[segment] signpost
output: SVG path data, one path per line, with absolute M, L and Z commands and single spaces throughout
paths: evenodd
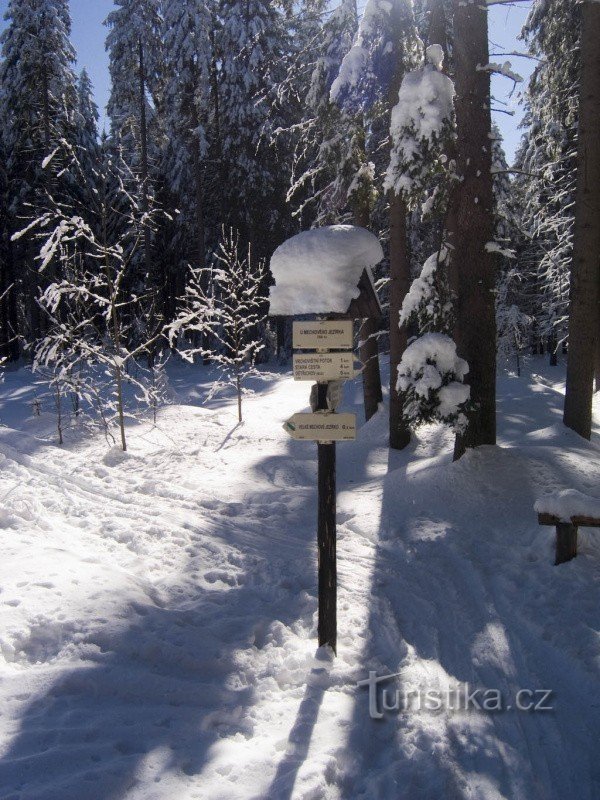
M 293 349 L 353 350 L 353 322 L 349 319 L 342 320 L 332 321 L 321 320 L 312 322 L 298 321 L 293 321 Z
M 320 320 L 315 322 L 295 321 L 293 325 L 293 345 L 295 349 L 312 350 L 312 353 L 293 353 L 294 380 L 317 381 L 310 396 L 313 413 L 295 413 L 283 426 L 287 433 L 296 440 L 310 440 L 318 443 L 318 581 L 319 615 L 318 628 L 319 646 L 328 644 L 335 653 L 337 648 L 336 484 L 336 441 L 353 441 L 356 437 L 356 414 L 334 412 L 340 393 L 340 381 L 355 377 L 353 346 L 353 323 L 351 319 L 336 320 Z
M 352 441 L 356 439 L 356 415 L 349 413 L 336 414 L 331 412 L 318 411 L 314 413 L 296 413 L 283 426 L 293 439 L 300 440 L 310 440 L 319 442 Z
M 317 381 L 347 380 L 354 378 L 355 374 L 353 353 L 345 352 L 331 352 L 333 353 L 293 354 L 293 367 L 294 379 L 300 381 L 308 380 Z

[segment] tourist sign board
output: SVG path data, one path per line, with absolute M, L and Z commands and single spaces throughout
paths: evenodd
M 351 350 L 353 346 L 353 320 L 341 320 L 337 321 L 293 321 L 293 349 L 310 349 Z
M 297 413 L 284 423 L 284 430 L 295 440 L 307 440 L 319 442 L 351 441 L 356 439 L 356 415 L 352 413 L 342 413 L 338 414 L 323 412 Z
M 355 375 L 353 352 L 328 352 L 326 353 L 305 353 L 293 355 L 293 371 L 294 379 L 298 381 L 318 381 L 351 380 Z

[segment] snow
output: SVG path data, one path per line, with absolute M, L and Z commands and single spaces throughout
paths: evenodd
M 469 399 L 470 393 L 470 386 L 454 381 L 439 389 L 438 396 L 440 402 L 439 407 L 439 412 L 440 418 L 446 418 L 458 413 L 459 407 Z
M 426 57 L 428 62 L 434 66 L 436 70 L 441 71 L 443 67 L 443 63 L 445 55 L 442 46 L 438 44 L 432 44 L 426 48 Z
M 450 337 L 439 333 L 428 333 L 416 339 L 408 346 L 403 355 L 401 364 L 407 370 L 417 370 L 430 360 L 435 362 L 439 371 L 444 373 L 452 372 L 462 379 L 468 372 L 468 363 L 456 355 L 456 345 Z M 405 389 L 401 381 L 398 388 Z
M 371 50 L 377 29 L 383 24 L 384 28 L 389 18 L 392 5 L 388 0 L 367 0 L 358 28 L 354 45 L 350 49 L 343 58 L 338 74 L 332 84 L 330 91 L 330 98 L 332 102 L 340 102 L 345 92 L 356 88 L 364 81 L 366 75 L 372 67 L 371 63 L 372 55 Z M 384 47 L 384 52 L 389 52 L 393 45 L 389 40 Z
M 431 255 L 425 262 L 418 278 L 413 281 L 403 300 L 399 320 L 400 327 L 406 325 L 422 304 L 431 317 L 434 313 L 434 306 L 436 273 L 439 265 L 444 264 L 448 258 L 448 252 L 446 247 L 442 247 L 439 251 Z
M 338 76 L 334 80 L 330 91 L 330 95 L 332 102 L 337 102 L 343 89 L 356 87 L 365 71 L 369 58 L 369 53 L 365 48 L 359 45 L 354 45 L 344 58 L 342 62 Z
M 428 57 L 434 63 L 428 63 L 424 68 L 407 73 L 403 79 L 400 87 L 397 104 L 392 108 L 390 131 L 392 146 L 390 162 L 385 179 L 385 189 L 392 189 L 398 193 L 408 193 L 412 191 L 419 180 L 420 171 L 425 169 L 419 154 L 423 147 L 432 147 L 441 137 L 444 129 L 452 118 L 454 97 L 454 86 L 452 80 L 439 71 L 442 63 L 439 52 L 433 47 L 428 49 Z
M 516 83 L 522 82 L 523 80 L 522 76 L 515 72 L 512 68 L 512 64 L 509 60 L 502 64 L 495 62 L 491 62 L 484 66 L 480 65 L 476 66 L 478 71 L 488 71 L 508 78 L 512 80 Z
M 499 242 L 495 241 L 491 241 L 486 243 L 485 248 L 486 252 L 500 255 L 506 258 L 515 259 L 516 257 L 515 251 L 509 248 L 503 247 Z
M 572 517 L 586 517 L 600 519 L 600 498 L 592 497 L 573 489 L 563 489 L 557 492 L 545 495 L 535 502 L 535 511 L 540 514 L 548 514 L 556 517 L 563 521 L 570 521 Z
M 334 660 L 316 647 L 316 446 L 287 439 L 280 424 L 308 404 L 307 386 L 293 382 L 287 372 L 265 373 L 255 381 L 245 424 L 238 426 L 231 397 L 202 404 L 213 376 L 210 368 L 171 365 L 169 374 L 176 402 L 159 412 L 158 424 L 131 424 L 129 454 L 108 450 L 104 439 L 69 431 L 64 449 L 53 445 L 51 409 L 43 404 L 41 417 L 29 416 L 35 389 L 26 370 L 7 371 L 0 401 L 0 532 L 1 537 L 0 796 L 12 800 L 368 800 L 404 796 L 417 800 L 595 800 L 600 791 L 596 752 L 600 729 L 597 582 L 600 552 L 596 531 L 581 530 L 579 557 L 557 569 L 553 565 L 553 532 L 538 525 L 532 506 L 537 497 L 566 487 L 591 492 L 600 482 L 599 424 L 590 443 L 561 426 L 564 372 L 530 361 L 523 379 L 500 376 L 500 447 L 483 447 L 452 464 L 452 435 L 439 424 L 421 429 L 402 453 L 387 448 L 387 414 L 384 409 L 359 430 L 357 442 L 338 446 L 339 655 Z M 390 685 L 404 691 L 457 685 L 500 689 L 509 702 L 519 689 L 552 689 L 552 712 L 388 712 L 376 723 L 369 718 L 367 690 L 356 686 L 371 672 L 399 675 Z M 360 380 L 348 383 L 344 410 L 360 412 Z
M 397 391 L 405 393 L 407 397 L 404 411 L 406 420 L 417 426 L 422 421 L 440 420 L 463 427 L 465 420 L 461 407 L 469 398 L 470 388 L 462 382 L 469 370 L 468 363 L 457 355 L 455 342 L 447 335 L 439 333 L 426 333 L 410 343 L 404 352 L 398 366 Z
M 57 147 L 47 156 L 42 160 L 42 169 L 46 169 L 49 164 L 50 164 L 54 157 L 58 152 L 60 148 Z
M 284 315 L 346 313 L 350 304 L 359 294 L 357 286 L 363 270 L 375 266 L 383 257 L 383 251 L 379 240 L 365 229 L 350 225 L 334 225 L 303 232 L 289 239 L 277 248 L 271 259 L 270 267 L 276 284 L 270 290 L 270 315 Z

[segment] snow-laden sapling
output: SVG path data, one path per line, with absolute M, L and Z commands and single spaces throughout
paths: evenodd
M 443 246 L 439 251 L 431 255 L 426 261 L 419 276 L 413 281 L 409 290 L 404 299 L 400 313 L 400 326 L 406 326 L 412 322 L 416 323 L 420 333 L 433 332 L 447 332 L 451 330 L 453 314 L 452 308 L 451 295 L 447 279 L 447 271 L 449 256 L 447 248 Z
M 449 425 L 456 430 L 462 430 L 467 422 L 465 411 L 471 389 L 463 381 L 469 369 L 466 361 L 457 356 L 455 341 L 443 333 L 427 333 L 411 343 L 404 352 L 398 369 L 397 390 L 403 394 L 404 401 L 403 412 L 406 423 L 412 426 L 438 421 Z
M 242 422 L 242 400 L 245 380 L 254 373 L 257 355 L 265 348 L 265 325 L 267 305 L 266 290 L 266 265 L 264 261 L 254 261 L 249 244 L 244 256 L 240 254 L 239 234 L 231 229 L 227 233 L 223 230 L 222 239 L 214 255 L 212 265 L 204 269 L 190 269 L 190 274 L 177 319 L 168 327 L 171 343 L 177 342 L 177 350 L 183 358 L 192 362 L 197 355 L 212 362 L 217 366 L 222 377 L 213 387 L 210 397 L 224 385 L 233 384 L 237 395 L 238 421 Z
M 532 318 L 521 310 L 516 302 L 517 288 L 520 282 L 520 275 L 516 269 L 509 269 L 501 278 L 498 284 L 496 299 L 497 343 L 498 357 L 507 362 L 513 357 L 515 360 L 517 375 L 521 376 L 521 354 L 528 340 L 532 322 Z
M 54 391 L 66 389 L 96 409 L 110 439 L 109 427 L 114 418 L 118 422 L 122 450 L 126 450 L 124 383 L 129 383 L 144 399 L 149 396 L 144 376 L 132 368 L 139 358 L 155 359 L 157 346 L 163 335 L 161 321 L 152 317 L 151 324 L 139 322 L 147 315 L 152 291 L 140 296 L 133 290 L 137 263 L 144 239 L 158 212 L 143 212 L 138 183 L 117 152 L 104 152 L 98 179 L 98 192 L 93 208 L 87 208 L 90 223 L 72 209 L 48 197 L 49 210 L 28 226 L 27 230 L 38 229 L 42 244 L 38 258 L 40 272 L 45 273 L 52 264 L 52 272 L 61 276 L 49 284 L 38 302 L 47 317 L 46 333 L 36 345 L 34 364 L 52 372 L 51 384 Z M 71 153 L 70 167 L 75 178 L 80 177 L 81 167 L 76 153 Z

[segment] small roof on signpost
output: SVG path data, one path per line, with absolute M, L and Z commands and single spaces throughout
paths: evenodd
M 371 277 L 370 269 L 380 262 L 384 256 L 380 242 L 373 234 L 361 227 L 349 225 L 332 225 L 303 232 L 291 238 L 278 247 L 271 259 L 271 269 L 275 282 L 270 291 L 270 316 L 289 316 L 313 314 L 350 316 L 354 318 L 381 317 L 381 310 Z

